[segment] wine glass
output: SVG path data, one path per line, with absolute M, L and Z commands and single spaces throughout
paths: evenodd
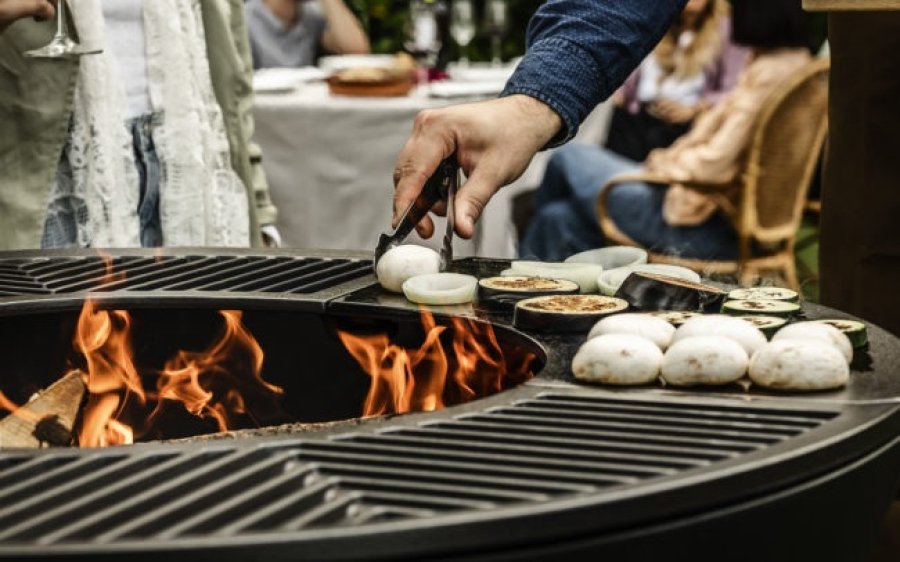
M 441 48 L 441 43 L 436 12 L 438 3 L 434 0 L 411 0 L 409 14 L 406 27 L 407 39 L 403 45 L 417 61 L 419 65 L 418 82 L 427 82 L 427 70 L 436 64 L 438 54 Z
M 485 7 L 485 28 L 491 39 L 492 66 L 502 66 L 501 53 L 501 42 L 507 31 L 508 20 L 507 5 L 506 0 L 487 0 Z
M 468 66 L 467 47 L 474 37 L 475 33 L 474 12 L 471 0 L 454 0 L 451 7 L 451 16 L 450 33 L 460 48 L 461 54 L 459 63 L 463 66 Z
M 57 4 L 56 16 L 57 22 L 57 30 L 55 35 L 47 45 L 37 49 L 26 51 L 24 55 L 30 58 L 62 58 L 101 53 L 102 49 L 82 47 L 70 38 L 65 20 L 66 0 L 60 0 Z

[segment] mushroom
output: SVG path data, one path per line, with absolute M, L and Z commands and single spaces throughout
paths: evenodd
M 585 342 L 574 356 L 571 368 L 576 379 L 587 382 L 596 382 L 614 385 L 637 385 L 651 383 L 658 377 L 662 355 L 658 346 L 648 339 L 633 334 L 608 334 L 592 338 Z

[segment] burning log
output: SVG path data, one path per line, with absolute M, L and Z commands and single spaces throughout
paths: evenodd
M 66 446 L 71 443 L 75 423 L 86 389 L 82 371 L 74 370 L 35 396 L 26 404 L 13 410 L 7 417 L 0 421 L 0 448 L 39 448 L 47 445 Z

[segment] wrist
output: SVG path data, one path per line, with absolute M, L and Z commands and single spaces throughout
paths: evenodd
M 559 133 L 563 126 L 563 121 L 559 114 L 549 105 L 533 97 L 523 94 L 513 94 L 504 98 L 514 105 L 521 118 L 528 124 L 539 149 L 544 146 Z

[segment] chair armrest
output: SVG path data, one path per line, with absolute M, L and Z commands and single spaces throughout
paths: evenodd
M 666 188 L 671 181 L 665 176 L 644 171 L 639 172 L 619 174 L 610 179 L 601 189 L 598 197 L 596 210 L 598 218 L 599 226 L 606 240 L 619 244 L 640 247 L 640 244 L 621 231 L 610 217 L 607 211 L 607 200 L 610 192 L 615 188 L 625 183 L 644 182 Z

